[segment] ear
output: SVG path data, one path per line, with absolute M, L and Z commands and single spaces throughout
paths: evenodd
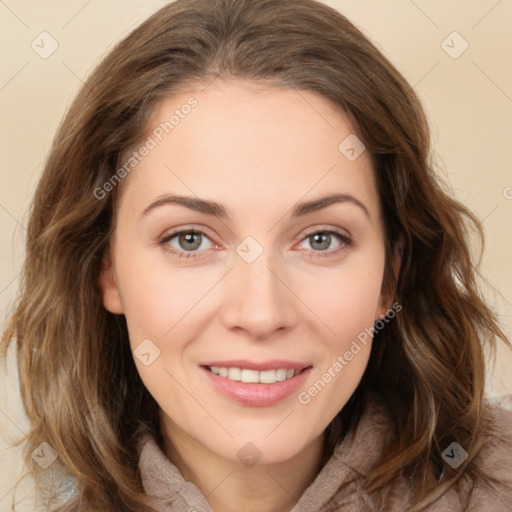
M 391 261 L 395 282 L 399 281 L 398 280 L 402 261 L 403 251 L 403 239 L 402 237 L 395 243 L 393 251 L 392 262 Z M 391 307 L 394 299 L 392 295 L 383 291 L 381 295 L 380 308 L 379 306 L 377 320 L 384 317 Z
M 104 307 L 110 312 L 114 314 L 123 314 L 124 311 L 119 291 L 115 277 L 112 260 L 109 256 L 105 256 L 102 262 L 98 283 L 102 292 Z

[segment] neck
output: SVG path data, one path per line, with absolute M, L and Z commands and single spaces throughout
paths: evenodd
M 174 424 L 170 425 L 164 418 L 162 424 L 162 434 L 165 452 L 170 461 L 176 466 L 185 480 L 194 483 L 203 494 L 213 510 L 217 512 L 238 512 L 242 510 L 249 512 L 281 512 L 291 510 L 307 488 L 313 481 L 325 463 L 324 434 L 316 438 L 290 459 L 273 464 L 258 464 L 247 466 L 236 461 L 222 457 L 198 442 Z

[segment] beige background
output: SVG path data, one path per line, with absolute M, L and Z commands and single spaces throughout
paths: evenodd
M 512 1 L 380 0 L 331 0 L 326 3 L 338 9 L 363 30 L 392 61 L 416 89 L 423 102 L 433 128 L 433 141 L 455 195 L 472 208 L 483 223 L 487 236 L 487 247 L 481 270 L 489 282 L 485 290 L 489 303 L 496 309 L 505 332 L 512 338 L 512 287 L 510 222 L 512 217 L 512 71 L 510 52 L 512 45 Z M 0 72 L 1 165 L 0 170 L 0 311 L 3 320 L 8 305 L 14 298 L 23 252 L 22 246 L 27 215 L 27 207 L 56 127 L 84 79 L 106 51 L 127 32 L 167 2 L 163 1 L 120 0 L 36 1 L 0 0 L 0 38 L 3 60 Z M 29 428 L 19 402 L 15 369 L 11 361 L 7 376 L 2 369 L 0 397 L 0 510 L 10 510 L 11 490 L 21 469 L 20 449 L 8 449 L 7 443 Z M 489 369 L 488 394 L 498 398 L 512 393 L 512 354 L 501 349 L 495 370 Z M 30 46 L 44 30 L 58 42 L 58 49 L 44 60 Z M 33 510 L 30 501 L 32 486 L 27 482 L 19 490 L 20 510 Z M 453 59 L 444 49 L 456 56 L 465 46 L 468 50 Z

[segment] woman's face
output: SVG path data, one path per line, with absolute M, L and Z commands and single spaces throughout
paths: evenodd
M 140 161 L 123 184 L 112 247 L 112 261 L 101 277 L 105 308 L 126 317 L 134 360 L 144 384 L 161 407 L 164 430 L 198 444 L 227 459 L 239 460 L 246 450 L 254 450 L 265 464 L 288 460 L 317 439 L 354 392 L 366 368 L 371 346 L 369 335 L 362 336 L 391 305 L 381 292 L 385 259 L 383 226 L 369 152 L 362 150 L 345 115 L 315 93 L 289 89 L 263 88 L 244 82 L 216 82 L 205 89 L 174 96 L 161 103 L 147 138 L 136 151 Z M 338 194 L 338 201 L 320 200 Z

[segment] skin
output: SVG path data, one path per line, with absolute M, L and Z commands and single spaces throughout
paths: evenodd
M 299 403 L 296 393 L 271 407 L 251 407 L 233 402 L 216 392 L 198 366 L 204 361 L 226 359 L 286 359 L 309 362 L 314 366 L 300 392 L 308 389 L 349 348 L 353 340 L 391 307 L 392 299 L 381 293 L 385 259 L 383 224 L 370 156 L 366 150 L 354 162 L 347 159 L 337 148 L 354 131 L 344 113 L 313 92 L 268 87 L 240 81 L 218 82 L 169 97 L 158 106 L 152 127 L 164 121 L 193 95 L 199 103 L 138 165 L 124 181 L 109 258 L 101 278 L 105 307 L 112 313 L 126 315 L 132 351 L 147 338 L 161 351 L 149 367 L 134 359 L 143 382 L 161 408 L 161 422 L 166 454 L 186 479 L 197 485 L 215 511 L 277 511 L 290 510 L 318 473 L 325 428 L 354 392 L 367 366 L 371 341 L 306 405 Z M 143 216 L 145 208 L 164 194 L 173 193 L 217 201 L 232 214 L 224 220 L 174 204 L 160 205 Z M 369 212 L 350 202 L 337 203 L 293 220 L 289 212 L 298 202 L 316 199 L 335 192 L 353 195 Z M 194 258 L 181 258 L 169 252 L 169 247 L 187 254 L 192 246 L 178 236 L 162 244 L 165 234 L 201 227 L 207 234 L 197 239 Z M 263 253 L 252 263 L 245 262 L 235 249 L 249 235 L 263 247 Z M 236 453 L 249 441 L 261 452 L 261 460 L 251 468 L 242 464 Z M 335 235 L 317 241 L 309 234 L 336 230 L 354 241 L 349 247 Z

